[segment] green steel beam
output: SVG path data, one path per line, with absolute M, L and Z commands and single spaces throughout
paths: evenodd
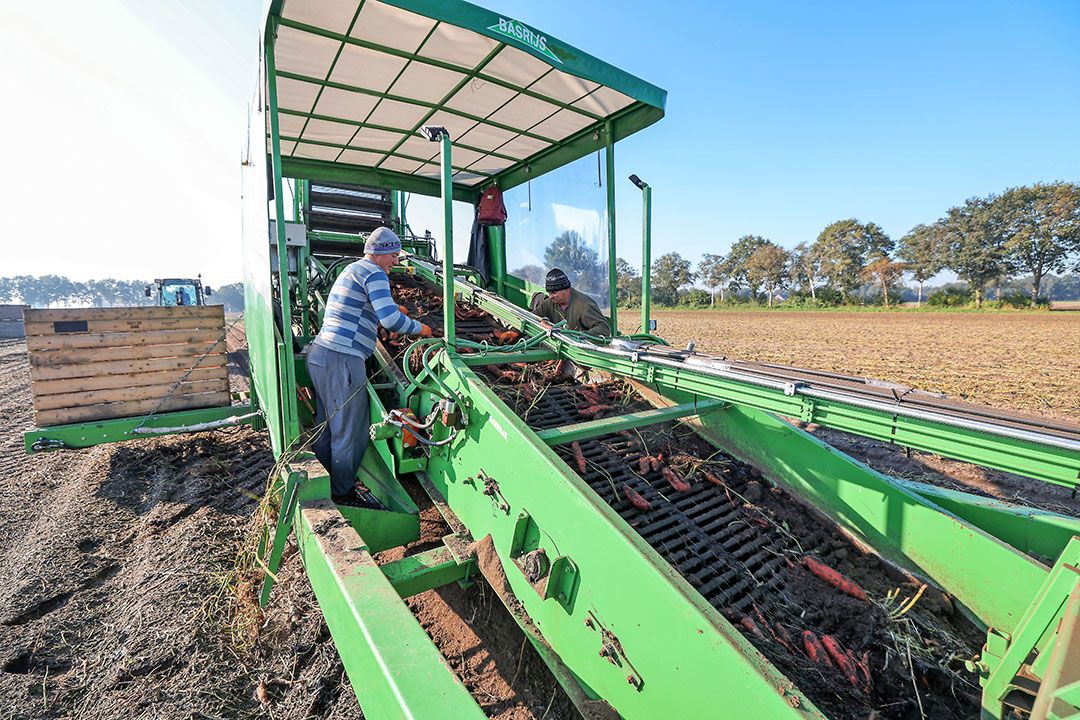
M 525 612 L 576 678 L 626 719 L 708 716 L 721 706 L 730 717 L 822 719 L 823 715 L 604 501 L 462 362 L 459 355 L 437 354 L 447 385 L 469 397 L 469 423 L 446 454 L 432 455 L 428 462 L 432 482 L 474 537 L 490 535 L 508 584 Z M 540 593 L 527 579 L 512 557 L 542 547 L 553 564 L 573 571 L 560 574 L 556 591 Z M 615 635 L 623 653 L 618 666 L 600 656 L 603 629 Z M 485 493 L 485 484 L 476 480 L 481 472 L 494 479 L 498 487 L 497 498 Z M 499 507 L 503 500 L 510 506 L 507 512 Z
M 160 413 L 152 416 L 148 419 L 144 416 L 62 425 L 31 430 L 24 434 L 24 446 L 27 453 L 61 449 L 85 448 L 106 443 L 125 441 L 141 437 L 151 437 L 157 434 L 134 434 L 133 430 L 138 427 L 150 430 L 189 426 L 222 421 L 253 413 L 251 404 L 237 406 L 230 406 Z M 239 420 L 237 424 L 251 424 L 253 419 Z
M 612 124 L 609 120 L 604 126 L 605 151 L 605 173 L 607 216 L 609 317 L 611 336 L 619 335 L 617 316 L 617 272 L 616 268 L 617 252 L 616 221 L 615 153 L 615 144 Z
M 643 204 L 642 257 L 641 302 L 641 333 L 652 333 L 650 312 L 651 308 L 651 226 L 652 204 L 652 189 L 647 183 L 643 183 Z
M 443 546 L 381 565 L 384 575 L 401 597 L 409 597 L 454 582 L 466 579 L 474 567 L 474 563 L 470 561 L 459 564 L 454 558 L 449 548 Z
M 1073 536 L 1080 535 L 1080 518 L 1069 516 L 931 485 L 894 478 L 894 481 L 1023 552 L 1051 562 L 1058 557 Z
M 556 140 L 460 110 L 449 107 L 441 106 L 437 103 L 429 102 L 390 93 L 376 91 L 340 82 L 321 79 L 292 72 L 282 71 L 277 75 L 280 77 L 348 91 L 382 99 L 388 99 L 403 103 L 427 108 L 433 111 L 442 111 L 479 123 L 483 123 L 499 129 L 518 134 L 549 144 L 556 144 Z
M 546 361 L 558 357 L 557 353 L 547 349 L 540 349 L 509 353 L 489 352 L 485 354 L 473 353 L 462 355 L 461 359 L 468 367 L 477 367 L 489 365 L 522 362 L 529 363 Z
M 281 108 L 278 112 L 281 114 L 333 122 L 388 132 L 398 133 L 402 132 L 402 128 L 389 126 L 357 120 Z M 512 156 L 461 143 L 455 142 L 455 147 L 476 152 L 512 162 L 517 162 L 520 160 Z M 372 152 L 385 153 L 385 150 L 372 150 Z M 350 148 L 357 147 L 349 144 Z
M 385 169 L 344 163 L 304 158 L 286 157 L 283 161 L 283 170 L 287 176 L 325 182 L 348 182 L 390 189 L 398 188 L 404 191 L 436 197 L 440 195 L 440 184 L 438 180 Z M 454 186 L 454 200 L 473 203 L 478 190 L 470 187 Z
M 494 283 L 496 293 L 505 297 L 505 286 L 507 270 L 506 265 L 506 246 L 505 229 L 503 225 L 487 226 L 489 254 L 489 266 L 491 277 Z
M 482 720 L 486 716 L 437 649 L 370 554 L 364 542 L 328 499 L 302 502 L 296 524 L 297 545 L 322 612 L 365 716 L 374 720 L 406 718 L 454 718 L 458 720 Z
M 344 35 L 282 17 L 279 24 L 313 34 L 414 62 L 467 75 L 469 80 L 476 79 L 488 84 L 496 85 L 577 113 L 596 121 L 603 119 L 594 113 L 536 92 L 520 85 L 480 72 L 485 62 L 476 67 L 467 67 L 368 41 L 348 35 Z M 492 57 L 506 46 L 500 42 L 492 51 Z M 438 23 L 428 33 L 434 32 Z M 424 42 L 418 47 L 422 50 Z
M 443 243 L 442 262 L 443 274 L 447 281 L 443 283 L 443 307 L 444 339 L 448 346 L 452 347 L 456 344 L 455 329 L 455 299 L 453 230 L 452 183 L 452 155 L 451 140 L 447 131 L 443 130 L 439 139 L 441 166 L 441 193 L 443 209 Z
M 622 430 L 629 430 L 667 421 L 694 416 L 704 415 L 728 407 L 726 402 L 711 400 L 703 400 L 673 406 L 635 412 L 538 431 L 536 436 L 547 444 L 553 446 L 618 432 Z
M 292 136 L 282 135 L 281 140 L 288 142 L 300 142 L 313 145 L 343 150 L 348 149 L 391 156 L 419 163 L 428 163 L 433 159 L 404 154 L 396 151 L 397 145 L 393 151 L 381 150 L 363 146 L 309 139 L 302 139 L 298 136 Z M 488 177 L 492 177 L 491 173 L 474 170 L 468 170 L 463 166 L 454 166 L 454 171 L 467 172 Z
M 279 300 L 281 320 L 279 332 L 286 352 L 279 351 L 278 375 L 280 384 L 282 421 L 281 427 L 283 447 L 288 448 L 299 438 L 300 430 L 298 415 L 294 358 L 292 352 L 292 306 L 289 277 L 282 175 L 282 162 L 280 142 L 280 125 L 278 113 L 277 82 L 275 51 L 276 25 L 271 24 L 266 34 L 265 45 L 268 97 L 267 108 L 270 124 L 271 158 L 277 238 Z
M 1052 649 L 1067 603 L 1080 584 L 1080 536 L 1070 541 L 1036 593 L 1029 595 L 1030 601 L 1022 617 L 1016 625 L 997 637 L 990 637 L 982 659 L 989 671 L 983 683 L 982 718 L 1001 718 L 1007 716 L 1003 702 L 1014 685 L 1014 679 L 1035 652 L 1030 671 L 1037 677 L 1042 677 L 1050 659 Z M 995 654 L 999 647 L 1005 647 L 1001 655 Z
M 437 105 L 445 108 L 446 104 L 464 87 L 476 78 L 475 72 L 470 71 L 441 98 Z M 435 113 L 436 109 L 429 109 L 424 115 L 392 148 L 390 152 L 395 152 L 410 136 L 414 136 L 430 119 Z M 502 45 L 496 45 L 481 61 L 477 67 L 477 71 L 487 65 L 498 53 L 501 49 Z M 431 29 L 424 41 L 420 46 L 421 48 L 437 27 L 437 22 Z M 375 166 L 380 166 L 386 158 L 381 158 Z M 487 173 L 478 173 L 487 176 L 491 176 Z

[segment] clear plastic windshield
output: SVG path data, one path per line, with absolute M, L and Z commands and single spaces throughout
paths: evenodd
M 608 282 L 607 193 L 603 184 L 604 150 L 549 172 L 537 179 L 506 191 L 503 195 L 508 217 L 505 227 L 507 272 L 517 277 L 542 287 L 547 270 L 557 267 L 567 273 L 574 288 L 591 296 L 605 311 L 609 304 Z

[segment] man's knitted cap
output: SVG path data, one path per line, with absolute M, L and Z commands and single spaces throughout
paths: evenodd
M 560 268 L 553 268 L 547 273 L 545 285 L 547 292 L 554 292 L 570 288 L 571 284 L 569 279 L 565 273 Z
M 378 227 L 367 236 L 364 248 L 365 254 L 378 255 L 386 255 L 395 253 L 400 251 L 402 247 L 400 239 L 393 231 L 386 227 Z

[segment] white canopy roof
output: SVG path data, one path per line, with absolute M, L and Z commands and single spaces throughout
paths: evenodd
M 445 126 L 453 142 L 454 185 L 460 190 L 474 190 L 494 179 L 507 188 L 604 146 L 610 127 L 614 141 L 662 118 L 665 92 L 522 24 L 467 3 L 431 0 L 285 0 L 270 7 L 267 32 L 277 26 L 273 49 L 283 165 L 287 176 L 333 179 L 352 167 L 366 171 L 347 173 L 358 181 L 435 194 L 440 171 L 437 145 L 418 133 L 423 125 Z

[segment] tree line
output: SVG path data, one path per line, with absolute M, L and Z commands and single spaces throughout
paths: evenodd
M 64 276 L 54 275 L 33 276 L 20 275 L 9 277 L 0 277 L 0 303 L 16 303 L 29 305 L 33 307 L 89 307 L 140 306 L 152 304 L 155 300 L 146 297 L 144 290 L 151 281 L 135 280 L 131 281 L 108 278 L 98 280 L 74 281 Z M 242 282 L 214 288 L 214 295 L 207 299 L 207 304 L 222 304 L 228 312 L 242 312 L 244 303 Z
M 726 255 L 705 253 L 696 268 L 676 252 L 661 256 L 653 263 L 651 281 L 654 303 L 671 306 L 686 300 L 696 282 L 708 290 L 710 303 L 736 298 L 771 304 L 780 294 L 813 304 L 847 304 L 880 301 L 886 306 L 899 301 L 907 276 L 917 285 L 916 299 L 921 305 L 925 283 L 943 270 L 951 270 L 962 282 L 962 288 L 951 288 L 955 297 L 968 297 L 978 307 L 982 307 L 988 288 L 1024 288 L 1030 305 L 1043 303 L 1047 278 L 1072 270 L 1080 273 L 1080 185 L 1058 181 L 1008 189 L 1002 193 L 968 199 L 931 224 L 918 224 L 896 242 L 875 223 L 846 218 L 829 224 L 812 243 L 802 242 L 790 251 L 759 235 L 746 235 L 737 240 Z M 640 303 L 640 275 L 621 257 L 616 262 L 620 303 Z

